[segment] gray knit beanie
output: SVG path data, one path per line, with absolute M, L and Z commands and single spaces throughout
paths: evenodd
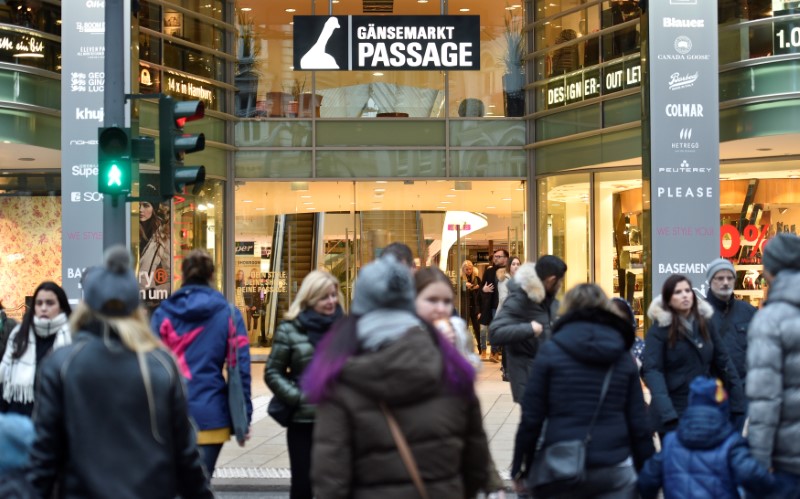
M 84 301 L 94 311 L 109 316 L 124 317 L 131 315 L 138 307 L 140 303 L 139 287 L 131 268 L 131 259 L 129 253 L 121 244 L 108 249 L 105 254 L 105 265 L 93 267 L 87 271 L 83 280 Z
M 712 282 L 711 281 L 716 273 L 722 270 L 728 270 L 732 273 L 735 278 L 736 272 L 735 268 L 732 263 L 728 260 L 724 258 L 718 258 L 709 263 L 707 268 L 706 277 L 708 282 Z
M 800 237 L 789 233 L 781 233 L 767 241 L 764 249 L 762 261 L 765 269 L 773 275 L 783 270 L 789 269 L 794 270 L 800 270 Z
M 370 263 L 360 270 L 355 286 L 351 312 L 356 315 L 362 315 L 377 309 L 394 309 L 415 311 L 415 295 L 413 278 L 410 269 L 406 266 L 401 264 L 391 255 L 387 255 Z

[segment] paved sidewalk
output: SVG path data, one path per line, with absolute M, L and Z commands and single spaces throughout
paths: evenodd
M 263 380 L 264 363 L 254 361 L 252 369 L 253 420 L 251 430 L 251 438 L 243 448 L 232 441 L 226 444 L 221 451 L 212 483 L 217 490 L 288 490 L 290 475 L 285 430 L 267 415 L 266 410 L 271 394 Z M 519 407 L 512 401 L 509 384 L 501 380 L 500 363 L 483 362 L 483 368 L 478 374 L 477 392 L 481 403 L 484 424 L 493 458 L 502 477 L 508 479 L 508 470 L 512 458 L 515 434 L 519 418 Z M 253 349 L 253 359 L 264 359 L 262 349 Z

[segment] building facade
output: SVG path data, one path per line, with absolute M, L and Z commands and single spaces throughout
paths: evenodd
M 420 265 L 440 265 L 456 282 L 463 259 L 485 266 L 493 249 L 504 248 L 528 261 L 548 252 L 561 256 L 569 266 L 567 285 L 593 279 L 611 293 L 627 296 L 641 313 L 646 281 L 642 227 L 642 12 L 638 1 L 616 0 L 438 0 L 270 0 L 143 0 L 132 24 L 132 91 L 205 101 L 206 118 L 185 127 L 206 134 L 206 150 L 190 157 L 207 168 L 209 179 L 201 193 L 184 195 L 161 207 L 131 205 L 131 238 L 145 297 L 152 305 L 179 285 L 180 258 L 191 248 L 205 248 L 213 254 L 219 269 L 216 285 L 244 310 L 253 344 L 268 343 L 271 332 L 307 272 L 322 265 L 338 276 L 347 299 L 357 270 L 395 239 L 410 245 Z M 756 302 L 762 297 L 759 244 L 777 231 L 795 231 L 800 193 L 797 140 L 795 50 L 800 44 L 792 3 L 775 0 L 726 0 L 718 2 L 720 56 L 721 250 L 738 264 L 740 294 Z M 480 71 L 303 71 L 295 68 L 294 38 L 318 35 L 294 32 L 294 16 L 480 16 Z M 45 198 L 59 196 L 58 119 L 61 102 L 47 102 L 59 92 L 38 91 L 36 102 L 14 102 L 15 77 L 36 78 L 37 86 L 59 85 L 59 66 L 31 68 L 23 57 L 0 64 L 11 75 L 1 89 L 0 113 L 37 112 L 39 128 L 52 119 L 51 142 L 14 117 L 13 128 L 29 134 L 14 141 L 56 156 L 34 172 L 24 162 L 1 164 L 2 178 L 29 178 L 24 182 L 55 183 L 49 195 L 26 195 L 22 187 L 0 198 L 29 206 L 13 217 L 0 210 L 0 295 L 7 306 L 19 303 L 45 275 L 29 273 L 23 287 L 6 288 L 22 268 L 38 269 L 29 239 L 8 250 L 2 242 L 19 229 L 12 223 L 36 226 L 30 218 Z M 133 128 L 157 138 L 157 105 L 140 100 L 133 110 Z M 141 165 L 140 193 L 156 185 L 157 165 Z M 59 211 L 42 216 L 45 235 L 58 226 Z M 38 29 L 52 45 L 56 62 L 61 33 Z M 153 242 L 160 242 L 167 252 L 154 259 Z M 8 11 L 23 3 L 7 1 Z M 692 148 L 691 136 L 680 139 Z

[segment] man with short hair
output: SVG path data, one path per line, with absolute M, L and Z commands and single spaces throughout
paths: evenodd
M 736 278 L 736 272 L 734 266 L 728 259 L 718 258 L 709 263 L 706 275 L 710 288 L 706 298 L 714 309 L 712 321 L 724 343 L 740 378 L 744 380 L 746 376 L 747 332 L 750 322 L 757 311 L 755 307 L 744 301 L 736 299 L 733 295 Z
M 480 337 L 479 350 L 484 351 L 482 359 L 498 362 L 497 358 L 489 356 L 486 346 L 489 333 L 489 327 L 495 315 L 499 302 L 499 296 L 497 272 L 498 270 L 507 266 L 509 255 L 507 250 L 501 248 L 494 250 L 492 257 L 492 265 L 488 267 L 484 272 L 482 280 L 483 281 L 482 294 L 480 301 L 481 305 L 480 324 Z M 492 343 L 492 354 L 496 352 Z
M 781 233 L 768 241 L 763 253 L 764 276 L 769 284 L 768 299 L 765 306 L 755 314 L 748 331 L 747 372 L 746 392 L 749 402 L 749 421 L 748 440 L 752 455 L 767 468 L 773 469 L 776 481 L 783 486 L 768 498 L 795 499 L 800 498 L 800 238 L 793 234 Z
M 416 271 L 416 265 L 411 248 L 407 245 L 401 242 L 392 242 L 383 249 L 380 256 L 389 255 L 393 255 L 398 262 L 409 267 L 412 271 Z
M 499 314 L 490 326 L 490 344 L 504 347 L 514 402 L 521 403 L 534 359 L 541 344 L 549 339 L 559 306 L 556 296 L 562 286 L 567 267 L 564 261 L 553 255 L 544 255 L 535 263 L 527 263 L 520 266 L 515 275 L 508 284 L 508 295 Z

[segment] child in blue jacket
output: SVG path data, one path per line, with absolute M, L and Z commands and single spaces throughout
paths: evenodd
M 704 377 L 698 377 L 690 384 L 689 406 L 681 417 L 677 430 L 666 435 L 662 443 L 662 450 L 647 461 L 639 475 L 639 488 L 643 499 L 657 498 L 658 489 L 663 487 L 664 499 L 736 499 L 740 498 L 737 488 L 741 487 L 758 496 L 771 492 L 775 484 L 773 476 L 751 456 L 746 441 L 729 422 L 727 394 L 720 381 Z

